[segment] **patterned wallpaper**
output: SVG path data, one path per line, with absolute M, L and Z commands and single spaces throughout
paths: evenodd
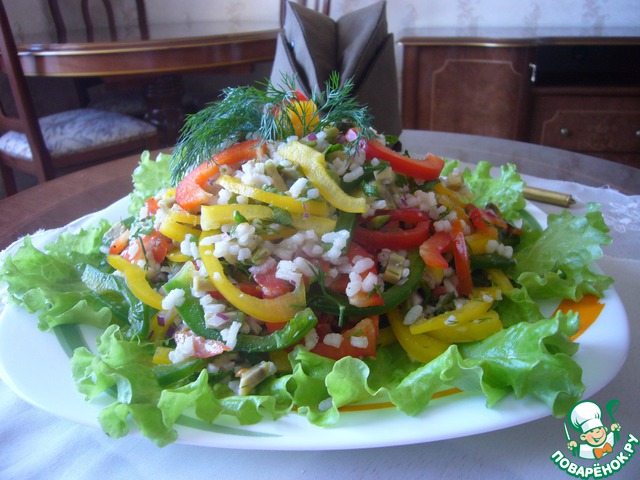
M 533 30 L 544 27 L 585 27 L 597 29 L 611 27 L 640 27 L 640 0 L 387 0 L 389 29 L 398 35 L 405 28 L 436 27 L 459 27 L 471 30 L 482 27 L 519 27 Z M 277 20 L 280 0 L 146 0 L 149 19 L 161 22 L 170 22 L 179 19 L 190 22 L 223 17 L 232 20 L 243 16 L 255 20 Z M 32 32 L 52 28 L 46 0 L 13 0 L 5 2 L 15 34 L 19 38 Z M 332 0 L 332 17 L 338 17 L 345 13 L 373 3 L 377 0 Z M 127 10 L 128 0 L 114 0 L 122 12 Z

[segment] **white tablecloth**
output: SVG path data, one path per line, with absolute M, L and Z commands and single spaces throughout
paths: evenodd
M 364 479 L 463 478 L 486 479 L 555 479 L 572 478 L 550 461 L 550 455 L 566 445 L 561 419 L 549 417 L 523 425 L 489 433 L 433 443 L 396 447 L 343 451 L 245 451 L 187 446 L 176 443 L 160 449 L 146 439 L 133 436 L 116 440 L 106 437 L 100 430 L 63 420 L 30 405 L 16 396 L 6 385 L 0 382 L 0 479 L 113 479 L 130 478 L 155 480 L 169 478 L 209 479 L 219 477 L 229 479 L 332 479 L 360 478 Z M 637 368 L 640 363 L 638 328 L 640 269 L 640 196 L 624 196 L 612 190 L 587 187 L 571 183 L 550 181 L 527 177 L 529 184 L 573 194 L 578 203 L 571 209 L 580 213 L 587 201 L 600 201 L 614 241 L 599 264 L 602 270 L 615 279 L 615 287 L 627 310 L 631 327 L 631 349 L 627 362 L 614 380 L 590 399 L 603 406 L 611 399 L 621 400 L 615 419 L 622 425 L 623 440 L 629 432 L 640 438 L 639 380 Z M 640 454 L 613 475 L 614 479 L 640 479 Z M 538 204 L 546 212 L 556 212 L 560 207 Z

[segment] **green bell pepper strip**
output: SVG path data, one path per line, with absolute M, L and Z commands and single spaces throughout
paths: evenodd
M 158 310 L 145 304 L 136 297 L 131 291 L 123 278 L 102 271 L 87 264 L 82 274 L 82 281 L 94 294 L 98 300 L 110 309 L 114 319 L 113 323 L 117 323 L 121 326 L 121 330 L 127 339 L 136 337 L 145 340 L 149 337 L 151 319 L 155 316 Z
M 173 385 L 198 373 L 203 369 L 206 368 L 208 362 L 204 359 L 196 359 L 175 364 L 163 365 L 157 365 L 153 367 L 153 371 L 158 379 L 159 385 L 162 387 Z
M 478 255 L 470 255 L 470 262 L 472 270 L 499 269 L 503 270 L 512 267 L 516 264 L 516 260 L 512 258 L 508 258 L 497 254 L 482 254 Z
M 298 312 L 293 318 L 288 321 L 283 329 L 275 331 L 268 335 L 263 336 L 244 334 L 238 334 L 236 346 L 233 351 L 249 353 L 266 352 L 283 349 L 293 345 L 300 341 L 317 323 L 317 319 L 311 310 L 307 308 Z M 223 341 L 220 331 L 206 326 L 204 315 L 204 310 L 199 301 L 190 292 L 194 266 L 190 262 L 185 264 L 179 272 L 163 287 L 167 293 L 175 289 L 182 289 L 185 293 L 184 301 L 180 306 L 176 306 L 176 309 L 184 321 L 196 335 L 209 339 Z
M 245 334 L 239 334 L 237 340 L 236 346 L 234 350 L 245 352 L 268 352 L 287 348 L 299 342 L 317 323 L 317 318 L 310 308 L 306 308 L 295 315 L 292 319 L 287 322 L 283 328 L 265 336 L 261 336 Z
M 357 307 L 350 305 L 346 296 L 325 292 L 321 295 L 308 296 L 307 301 L 307 305 L 313 309 L 335 315 L 339 315 L 361 317 L 383 314 L 398 306 L 410 296 L 417 288 L 422 279 L 423 274 L 425 269 L 425 265 L 417 251 L 412 251 L 409 256 L 410 262 L 410 272 L 406 282 L 399 285 L 393 285 L 381 294 L 384 304 L 380 305 L 365 307 Z

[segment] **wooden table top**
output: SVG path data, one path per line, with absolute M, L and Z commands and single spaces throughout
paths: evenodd
M 96 34 L 97 41 L 87 42 L 85 30 L 69 30 L 66 43 L 57 42 L 52 32 L 45 32 L 29 35 L 17 43 L 22 65 L 26 75 L 31 76 L 79 77 L 86 76 L 139 75 L 199 71 L 221 67 L 272 60 L 275 54 L 276 40 L 280 29 L 279 22 L 231 21 L 197 22 L 174 24 L 149 24 L 149 38 L 142 39 L 139 32 L 130 29 L 119 32 L 116 42 L 109 40 L 108 35 Z
M 626 194 L 640 194 L 640 169 L 572 152 L 532 144 L 493 138 L 451 133 L 408 130 L 401 135 L 403 147 L 416 156 L 430 152 L 444 157 L 474 164 L 482 160 L 490 161 L 496 166 L 512 163 L 516 165 L 519 173 L 533 175 L 541 178 L 572 181 L 594 187 L 605 186 L 614 188 Z M 25 190 L 13 196 L 0 200 L 0 249 L 3 249 L 22 236 L 39 230 L 60 227 L 82 216 L 102 209 L 128 194 L 132 188 L 131 176 L 140 159 L 140 155 L 133 155 L 121 159 L 91 167 Z M 157 152 L 152 152 L 152 158 L 157 157 Z

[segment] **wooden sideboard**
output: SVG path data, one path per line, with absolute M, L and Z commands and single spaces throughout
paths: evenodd
M 517 140 L 580 152 L 640 167 L 640 29 L 618 29 L 609 31 L 571 30 L 520 32 L 512 29 L 467 31 L 456 29 L 432 29 L 406 32 L 399 38 L 403 49 L 402 84 L 403 128 L 464 133 Z

